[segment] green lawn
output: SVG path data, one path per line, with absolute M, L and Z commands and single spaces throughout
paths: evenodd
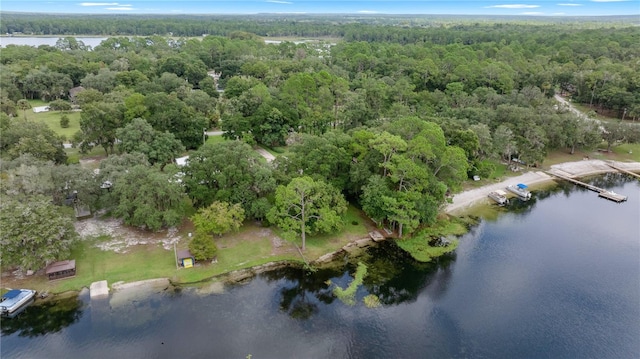
M 598 113 L 594 110 L 598 110 L 596 108 L 592 108 L 587 104 L 579 103 L 575 102 L 571 102 L 571 106 L 572 104 L 576 109 L 585 114 L 590 114 L 591 111 L 593 111 L 593 116 L 589 116 L 591 117 L 598 120 L 606 122 L 615 121 L 619 121 L 620 119 L 616 117 L 611 117 L 602 115 L 601 113 Z
M 25 112 L 27 119 L 47 124 L 53 131 L 62 136 L 67 140 L 70 140 L 75 133 L 80 130 L 79 120 L 80 122 L 80 112 L 76 111 L 63 113 L 59 111 L 53 111 L 34 113 L 32 109 L 25 110 Z M 68 128 L 63 128 L 59 125 L 62 114 L 66 114 L 70 120 Z M 30 100 L 31 107 L 44 106 L 48 105 L 48 103 L 40 100 Z M 18 110 L 18 118 L 24 118 L 23 111 Z
M 192 283 L 202 281 L 217 275 L 282 260 L 302 262 L 302 258 L 293 244 L 285 241 L 276 251 L 272 242 L 272 236 L 277 234 L 273 227 L 272 232 L 256 223 L 248 222 L 239 232 L 213 238 L 218 247 L 217 263 L 201 262 L 191 269 L 176 268 L 173 250 L 165 250 L 158 244 L 148 244 L 129 247 L 127 253 L 122 254 L 111 251 L 103 251 L 96 246 L 101 242 L 112 240 L 108 235 L 78 242 L 72 250 L 70 257 L 76 260 L 77 272 L 76 277 L 50 282 L 42 274 L 17 281 L 5 281 L 4 286 L 33 288 L 41 292 L 59 293 L 88 286 L 94 281 L 107 280 L 110 285 L 119 281 L 128 282 L 156 278 L 168 278 L 176 283 Z M 324 254 L 335 251 L 355 239 L 367 237 L 368 231 L 362 212 L 350 206 L 345 217 L 345 227 L 342 233 L 318 236 L 310 236 L 307 241 L 307 250 L 304 254 L 308 260 L 314 260 Z M 180 232 L 183 238 L 177 245 L 177 249 L 184 249 L 188 247 L 187 233 L 193 229 L 187 222 Z M 299 240 L 295 243 L 300 246 Z
M 221 135 L 218 135 L 214 136 L 208 136 L 208 137 L 206 141 L 207 144 L 214 144 L 229 141 Z

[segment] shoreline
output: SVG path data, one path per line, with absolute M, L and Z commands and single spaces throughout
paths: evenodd
M 454 215 L 464 215 L 464 212 L 471 207 L 484 201 L 488 201 L 488 196 L 489 192 L 501 189 L 505 189 L 508 185 L 514 184 L 523 183 L 529 186 L 540 185 L 546 183 L 554 182 L 558 179 L 548 173 L 556 173 L 571 178 L 578 178 L 585 177 L 607 173 L 620 172 L 607 164 L 609 163 L 631 172 L 640 173 L 640 162 L 627 162 L 596 160 L 580 160 L 582 161 L 568 162 L 553 165 L 547 170 L 530 171 L 515 177 L 511 177 L 500 182 L 461 192 L 454 195 L 451 202 L 443 210 L 445 214 Z
M 640 162 L 627 162 L 596 160 L 584 160 L 572 162 L 566 162 L 550 166 L 547 170 L 535 170 L 491 184 L 458 193 L 454 195 L 451 202 L 440 212 L 452 216 L 463 217 L 470 208 L 483 202 L 489 203 L 488 193 L 498 189 L 503 189 L 510 184 L 524 183 L 530 186 L 541 185 L 556 182 L 557 178 L 548 173 L 555 173 L 572 178 L 587 177 L 607 173 L 620 172 L 607 164 L 610 163 L 618 167 L 631 172 L 640 173 Z M 259 266 L 243 268 L 215 275 L 207 279 L 222 283 L 237 283 L 264 271 L 276 268 L 298 264 L 303 265 L 294 261 L 274 261 Z M 340 253 L 349 252 L 367 247 L 370 243 L 375 241 L 370 238 L 363 238 L 349 243 L 344 246 L 322 256 L 313 261 L 316 264 L 324 265 Z M 140 287 L 144 288 L 148 280 L 125 282 L 117 282 L 110 285 L 114 292 L 136 292 Z M 168 278 L 162 278 L 170 282 L 170 286 L 179 286 L 186 283 L 175 283 Z M 65 293 L 80 291 L 72 290 L 58 293 L 52 293 L 54 298 Z

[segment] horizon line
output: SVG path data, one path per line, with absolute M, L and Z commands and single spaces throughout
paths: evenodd
M 405 13 L 390 13 L 378 12 L 374 13 L 352 12 L 337 13 L 293 12 L 270 12 L 248 13 L 177 13 L 173 12 L 161 13 L 110 13 L 112 12 L 98 13 L 64 12 L 39 12 L 17 11 L 8 11 L 0 10 L 0 14 L 6 13 L 17 14 L 57 15 L 79 15 L 84 16 L 88 15 L 99 16 L 138 16 L 142 15 L 147 16 L 244 16 L 267 15 L 276 15 L 281 16 L 285 15 L 296 16 L 342 16 L 346 15 L 353 16 L 371 17 L 380 16 L 411 16 L 415 17 L 428 16 L 458 16 L 481 17 L 525 17 L 529 18 L 536 17 L 631 17 L 640 16 L 640 12 L 633 14 L 614 14 L 604 15 L 586 14 L 580 15 L 558 14 L 456 14 L 448 13 L 444 14 L 434 13 L 421 13 L 417 14 Z

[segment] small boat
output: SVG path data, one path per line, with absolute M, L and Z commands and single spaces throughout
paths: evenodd
M 501 190 L 497 190 L 489 193 L 488 196 L 495 201 L 500 205 L 504 205 L 509 202 L 506 196 L 506 192 L 505 192 Z
M 36 292 L 35 290 L 27 289 L 13 289 L 2 295 L 0 303 L 0 314 L 4 317 L 12 317 L 33 302 Z
M 531 198 L 531 192 L 527 190 L 527 185 L 520 183 L 516 185 L 509 185 L 506 189 L 517 195 L 521 198 L 526 200 Z

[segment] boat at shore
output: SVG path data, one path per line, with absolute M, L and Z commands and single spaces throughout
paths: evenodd
M 501 190 L 497 190 L 489 193 L 488 196 L 500 205 L 504 205 L 509 202 L 506 196 L 506 192 L 505 192 Z
M 36 292 L 35 290 L 27 289 L 13 289 L 2 295 L 0 303 L 0 314 L 4 317 L 12 317 L 16 315 L 33 302 Z
M 521 198 L 526 200 L 531 198 L 531 192 L 527 190 L 528 186 L 524 184 L 520 183 L 516 185 L 509 185 L 506 189 L 517 195 Z

